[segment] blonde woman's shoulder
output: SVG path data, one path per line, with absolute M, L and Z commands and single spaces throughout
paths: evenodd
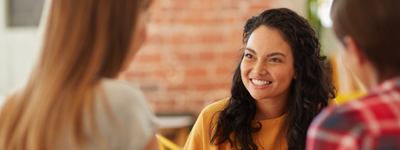
M 143 93 L 138 86 L 133 84 L 129 82 L 112 79 L 110 79 L 104 78 L 106 79 L 102 79 L 101 84 L 105 94 L 106 94 L 107 98 L 113 100 L 115 103 L 115 101 L 119 101 L 122 103 L 145 103 L 146 101 L 145 97 Z
M 224 98 L 226 99 L 219 100 L 207 106 L 203 109 L 201 113 L 207 116 L 211 116 L 217 112 L 220 111 L 222 111 L 226 106 L 227 105 L 230 98 Z
M 136 85 L 132 83 L 125 81 L 118 80 L 114 79 L 104 78 L 101 80 L 101 84 L 106 88 L 109 90 L 112 90 L 116 92 L 120 91 L 123 92 L 131 90 L 140 91 L 140 88 Z
M 139 87 L 128 82 L 120 81 L 113 79 L 102 79 L 101 84 L 103 91 L 99 91 L 96 96 L 106 96 L 106 100 L 111 112 L 112 116 L 118 124 L 123 129 L 123 133 L 118 133 L 117 130 L 112 129 L 113 124 L 109 123 L 109 118 L 107 118 L 107 112 L 104 108 L 102 103 L 98 103 L 97 107 L 98 111 L 97 116 L 100 133 L 106 137 L 106 141 L 109 141 L 110 147 L 104 148 L 105 149 L 142 149 L 149 141 L 159 127 L 159 123 L 158 119 L 147 103 L 144 95 L 141 91 Z M 102 97 L 98 97 L 100 101 Z

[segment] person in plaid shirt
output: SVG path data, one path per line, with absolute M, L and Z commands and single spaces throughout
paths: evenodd
M 318 116 L 314 119 L 309 128 L 307 136 L 306 150 L 350 150 L 357 149 L 370 150 L 374 149 L 385 150 L 391 150 L 400 149 L 400 0 L 334 0 L 332 6 L 331 17 L 333 21 L 333 28 L 341 46 L 340 50 L 342 61 L 345 67 L 353 73 L 369 91 L 369 95 L 358 100 L 353 101 L 338 107 L 328 107 L 322 110 Z

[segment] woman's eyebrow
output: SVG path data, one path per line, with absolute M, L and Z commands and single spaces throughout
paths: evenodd
M 268 57 L 272 57 L 273 56 L 280 55 L 286 58 L 286 57 L 283 53 L 275 52 L 273 53 L 271 53 L 266 56 Z
M 255 52 L 256 51 L 250 48 L 246 47 L 245 50 L 247 50 L 255 54 L 258 54 Z
M 278 52 L 275 52 L 268 54 L 267 57 L 272 57 L 273 56 L 280 55 L 286 58 L 286 56 L 282 53 Z M 255 54 L 257 54 L 256 51 L 250 48 L 246 47 L 245 50 L 247 50 Z

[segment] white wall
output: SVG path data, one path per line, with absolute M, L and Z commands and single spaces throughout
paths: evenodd
M 30 67 L 33 62 L 33 57 L 34 57 L 37 46 L 38 29 L 34 27 L 7 27 L 6 18 L 7 13 L 6 10 L 6 0 L 0 0 L 0 95 L 2 95 L 14 88 L 24 80 L 27 76 L 29 72 Z

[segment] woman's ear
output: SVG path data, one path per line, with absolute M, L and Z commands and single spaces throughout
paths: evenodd
M 297 79 L 297 72 L 296 70 L 293 78 L 296 79 Z

